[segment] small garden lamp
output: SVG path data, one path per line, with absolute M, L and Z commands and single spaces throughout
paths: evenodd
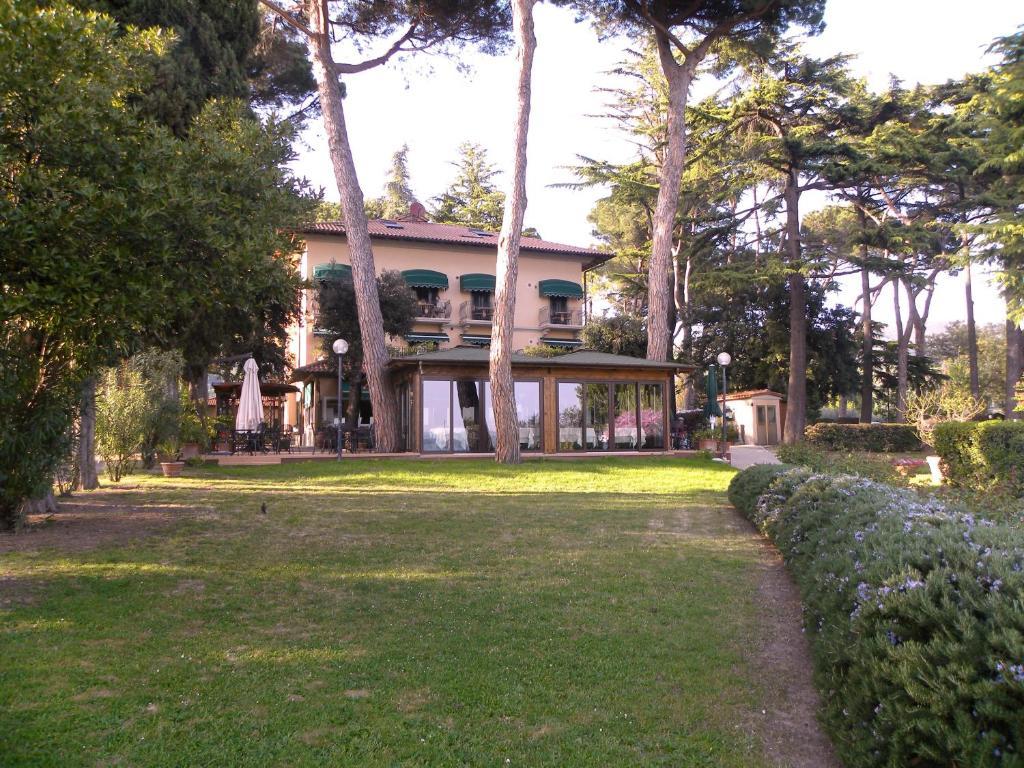
M 342 459 L 343 443 L 342 438 L 342 404 L 343 400 L 342 385 L 342 370 L 343 356 L 349 350 L 349 345 L 346 340 L 339 338 L 334 341 L 332 347 L 334 352 L 338 357 L 337 398 L 336 418 L 337 428 L 337 457 L 339 461 Z
M 724 456 L 726 449 L 727 436 L 726 401 L 727 385 L 726 372 L 727 366 L 731 363 L 732 359 L 729 353 L 723 351 L 719 353 L 716 359 L 722 370 L 722 446 L 722 453 Z

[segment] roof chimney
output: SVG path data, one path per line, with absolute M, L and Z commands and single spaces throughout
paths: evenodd
M 398 218 L 398 221 L 415 222 L 426 222 L 428 221 L 426 208 L 419 201 L 413 201 L 409 209 L 408 213 Z

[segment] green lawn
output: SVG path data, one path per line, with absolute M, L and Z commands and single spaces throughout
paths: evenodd
M 748 650 L 757 634 L 755 593 L 762 550 L 723 498 L 732 470 L 706 460 L 607 460 L 529 463 L 514 470 L 479 461 L 369 461 L 195 470 L 175 481 L 139 474 L 126 480 L 138 490 L 80 495 L 78 499 L 181 507 L 182 520 L 144 538 L 84 551 L 27 550 L 0 555 L 0 586 L 32 587 L 28 600 L 0 610 L 0 761 L 3 765 L 558 766 L 756 766 L 766 764 L 750 723 L 762 707 L 764 675 Z

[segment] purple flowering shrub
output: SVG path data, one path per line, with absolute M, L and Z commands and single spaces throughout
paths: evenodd
M 729 493 L 739 509 L 770 537 L 782 553 L 803 597 L 805 626 L 814 652 L 816 680 L 824 699 L 823 719 L 846 766 L 1024 766 L 1024 532 L 983 520 L 935 500 L 860 477 L 817 474 L 801 469 L 744 478 L 747 469 L 732 481 L 744 493 Z M 752 506 L 749 500 L 756 485 L 764 489 Z

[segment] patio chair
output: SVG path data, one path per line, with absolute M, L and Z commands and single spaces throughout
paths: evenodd
M 233 430 L 231 434 L 231 455 L 238 453 L 245 452 L 252 454 L 252 437 L 251 432 L 244 430 Z
M 288 430 L 284 430 L 278 434 L 277 451 L 279 453 L 283 451 L 292 454 L 292 433 Z

